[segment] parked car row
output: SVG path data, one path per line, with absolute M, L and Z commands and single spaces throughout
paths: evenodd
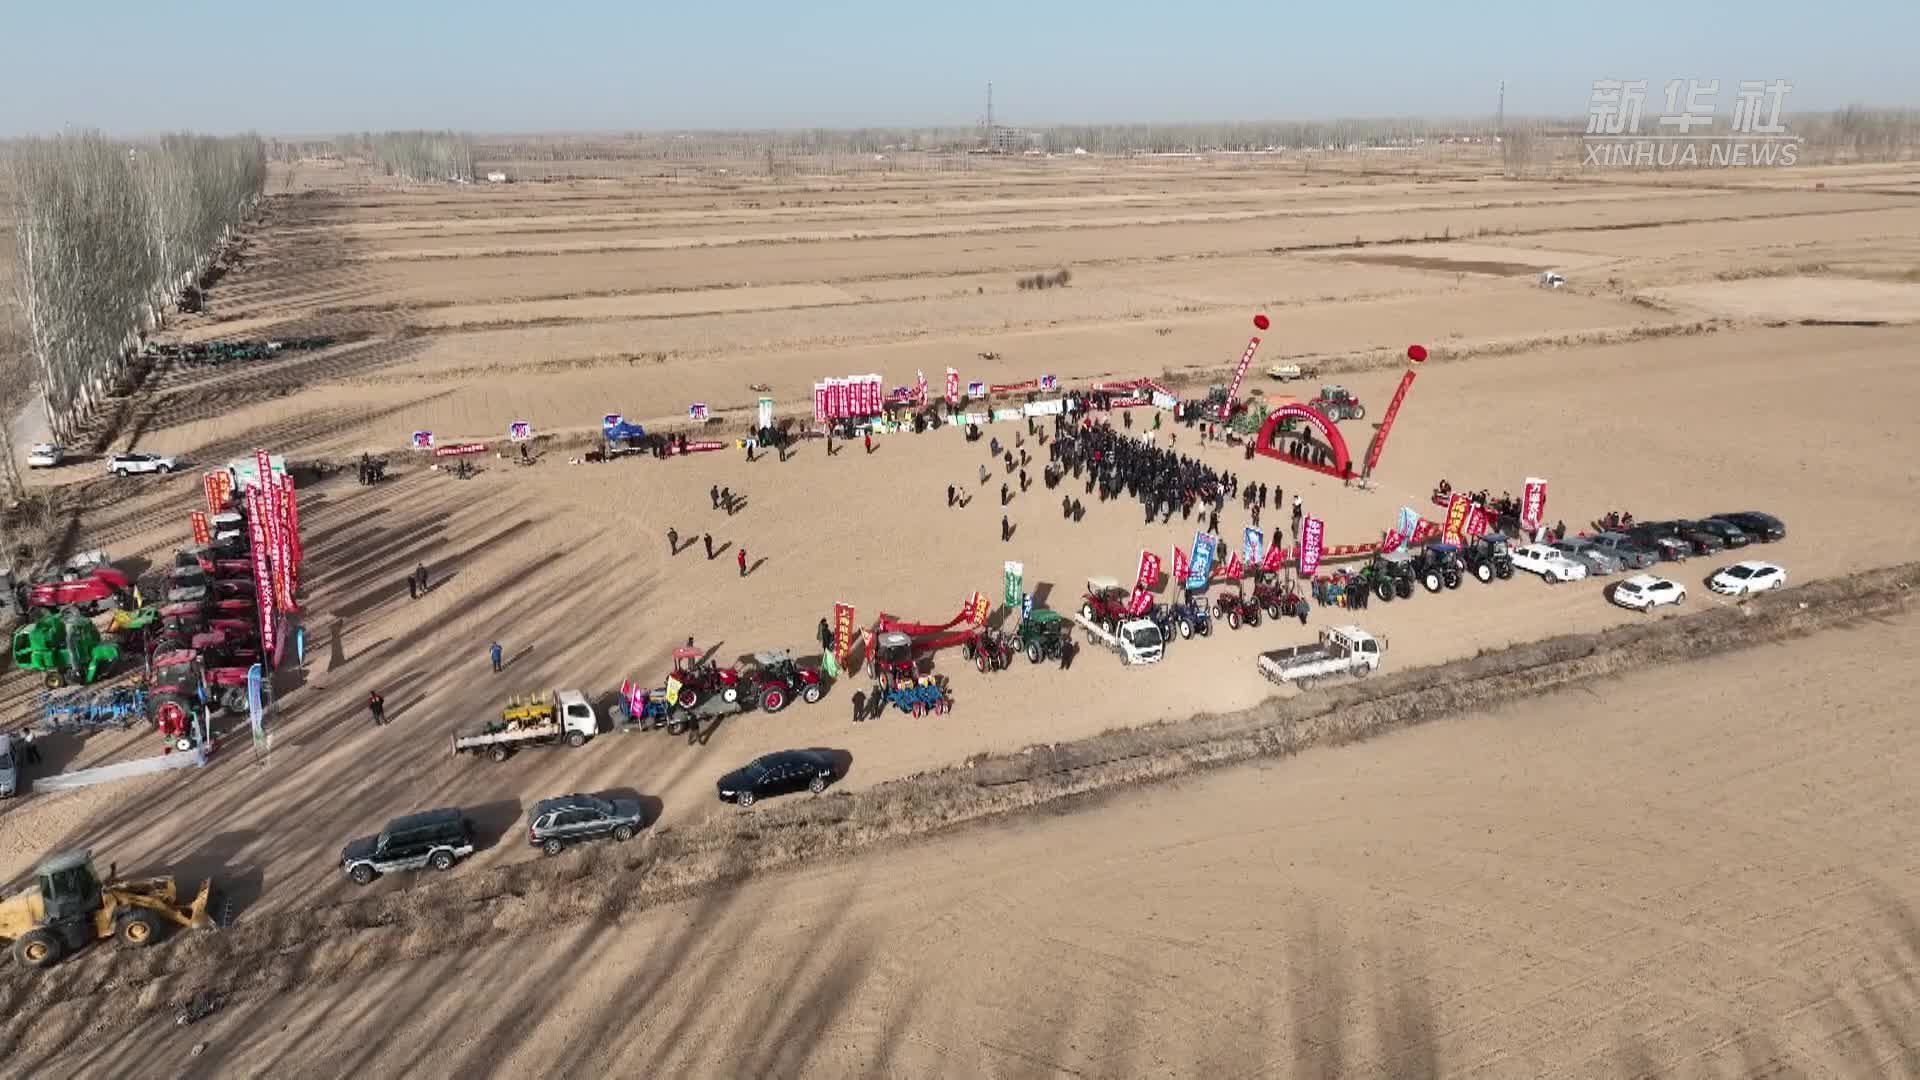
M 378 834 L 354 839 L 341 850 L 341 870 L 356 884 L 368 885 L 385 874 L 423 869 L 448 870 L 477 851 L 473 823 L 457 808 L 440 808 L 392 819 Z M 645 807 L 639 799 L 576 793 L 539 800 L 527 814 L 527 843 L 547 855 L 556 857 L 575 844 L 602 839 L 625 843 L 649 823 Z M 819 794 L 838 777 L 839 765 L 831 751 L 787 750 L 764 755 L 720 777 L 716 786 L 720 799 L 746 808 L 763 798 L 804 790 Z
M 1718 595 L 1741 596 L 1785 587 L 1787 577 L 1783 568 L 1770 562 L 1748 560 L 1722 568 L 1708 578 L 1708 587 Z M 1611 589 L 1610 598 L 1616 605 L 1649 612 L 1659 606 L 1681 604 L 1686 598 L 1686 587 L 1670 579 L 1642 573 L 1620 582 Z

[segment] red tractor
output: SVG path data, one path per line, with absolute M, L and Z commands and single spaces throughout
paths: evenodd
M 1128 609 L 1131 594 L 1111 578 L 1089 579 L 1081 611 L 1082 617 L 1112 633 L 1123 623 L 1133 617 Z
M 1299 594 L 1282 583 L 1276 574 L 1262 574 L 1256 583 L 1251 602 L 1263 611 L 1267 618 L 1276 621 L 1284 617 L 1295 617 L 1303 601 Z
M 808 704 L 818 702 L 825 688 L 819 670 L 800 667 L 787 650 L 773 650 L 754 654 L 752 667 L 744 674 L 762 711 L 776 714 L 797 697 Z M 680 700 L 683 704 L 685 699 L 683 689 Z
M 250 560 L 238 558 L 223 558 L 213 547 L 193 547 L 176 551 L 173 566 L 180 569 L 195 568 L 217 579 L 252 578 L 253 566 Z
M 189 646 L 202 657 L 204 662 L 212 666 L 217 670 L 234 667 L 243 669 L 261 660 L 257 641 L 250 636 L 230 635 L 218 629 L 193 635 Z
M 737 702 L 740 694 L 740 675 L 734 668 L 722 668 L 710 660 L 704 660 L 702 650 L 689 647 L 675 649 L 673 653 L 673 668 L 669 678 L 680 685 L 674 701 L 678 706 L 691 709 L 701 702 L 716 696 L 729 703 Z
M 873 645 L 869 670 L 877 687 L 888 690 L 913 684 L 918 674 L 913 639 L 905 633 L 897 630 L 884 630 L 872 636 Z
M 1231 629 L 1238 630 L 1243 624 L 1250 628 L 1259 626 L 1261 618 L 1261 608 L 1254 600 L 1237 591 L 1219 593 L 1215 599 L 1215 617 L 1224 620 Z
M 1008 636 L 987 628 L 983 628 L 965 643 L 965 654 L 981 673 L 1003 670 L 1011 666 L 1014 655 L 1014 644 Z
M 86 575 L 66 580 L 37 582 L 27 587 L 27 606 L 31 609 L 56 609 L 75 605 L 88 613 L 131 606 L 132 582 L 127 576 L 109 566 L 101 565 L 92 568 Z

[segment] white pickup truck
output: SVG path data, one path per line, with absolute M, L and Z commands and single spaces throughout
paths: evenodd
M 1259 670 L 1268 680 L 1278 684 L 1293 682 L 1303 691 L 1319 679 L 1343 674 L 1364 677 L 1378 667 L 1387 643 L 1355 625 L 1322 628 L 1315 644 L 1263 652 L 1258 659 Z
M 1074 619 L 1086 632 L 1089 639 L 1118 654 L 1125 665 L 1155 664 L 1164 656 L 1165 641 L 1159 626 L 1150 619 L 1134 619 L 1121 623 L 1113 633 L 1105 630 L 1094 620 L 1083 614 L 1075 614 Z
M 563 742 L 569 747 L 579 747 L 599 731 L 599 716 L 580 690 L 558 690 L 548 694 L 539 694 L 526 701 L 511 701 L 498 720 L 489 721 L 455 734 L 452 741 L 453 753 L 485 753 L 495 762 L 504 761 L 514 752 L 525 747 Z

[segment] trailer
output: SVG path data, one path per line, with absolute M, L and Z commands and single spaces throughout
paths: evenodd
M 124 729 L 147 719 L 148 702 L 144 688 L 136 685 L 115 687 L 110 689 L 73 691 L 62 694 L 42 693 L 40 700 L 42 717 L 36 729 L 43 733 L 69 732 L 82 734 L 104 729 Z
M 1164 656 L 1165 638 L 1158 624 L 1147 618 L 1132 619 L 1122 623 L 1112 632 L 1105 629 L 1094 619 L 1084 614 L 1076 614 L 1074 619 L 1087 633 L 1088 638 L 1118 655 L 1124 665 L 1140 665 L 1157 663 Z
M 549 694 L 536 695 L 526 700 L 514 699 L 503 709 L 500 720 L 489 721 L 452 736 L 452 753 L 483 753 L 496 762 L 504 761 L 513 753 L 525 747 L 561 743 L 578 748 L 599 732 L 599 719 L 593 707 L 580 690 L 557 690 Z
M 1263 652 L 1258 659 L 1258 667 L 1263 676 L 1277 685 L 1291 682 L 1303 690 L 1308 689 L 1318 680 L 1344 674 L 1363 679 L 1379 666 L 1387 642 L 1354 625 L 1322 628 L 1315 644 Z

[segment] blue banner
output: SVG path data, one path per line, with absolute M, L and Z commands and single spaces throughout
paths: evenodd
M 1204 589 L 1211 577 L 1216 554 L 1216 541 L 1212 535 L 1205 533 L 1197 533 L 1194 541 L 1189 573 L 1186 583 L 1186 588 L 1191 590 Z
M 261 663 L 255 663 L 249 668 L 247 676 L 247 695 L 249 715 L 254 743 L 257 747 L 264 742 L 264 713 L 262 689 L 264 675 Z
M 1022 595 L 1021 607 L 1023 620 L 1031 615 L 1033 603 L 1033 596 L 1031 592 L 1027 592 Z
M 1244 532 L 1243 561 L 1250 570 L 1259 564 L 1262 557 L 1264 545 L 1264 536 L 1262 531 L 1249 525 Z

